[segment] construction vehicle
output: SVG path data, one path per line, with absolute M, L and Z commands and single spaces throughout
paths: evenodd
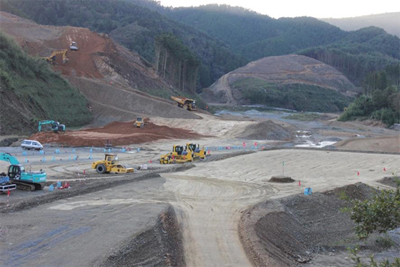
M 11 164 L 8 168 L 7 176 L 9 177 L 11 183 L 16 185 L 18 189 L 30 191 L 37 190 L 42 190 L 46 183 L 47 179 L 47 175 L 44 171 L 40 170 L 39 172 L 26 172 L 24 167 L 22 166 L 16 158 L 11 155 L 7 153 L 0 153 L 0 160 L 8 162 Z
M 60 131 L 64 132 L 65 130 L 66 129 L 64 124 L 60 124 L 59 122 L 51 120 L 42 120 L 44 121 L 39 121 L 38 131 L 41 132 L 42 130 L 42 125 L 50 125 L 51 127 L 51 131 L 55 132 L 56 133 Z
M 12 184 L 10 181 L 9 177 L 4 173 L 1 173 L 0 176 L 0 193 L 3 193 L 8 191 L 15 190 L 17 188 L 16 184 Z
M 178 103 L 178 107 L 183 108 L 187 107 L 186 108 L 186 109 L 192 111 L 196 110 L 195 101 L 195 100 L 184 97 L 178 96 L 171 96 L 171 99 Z
M 60 54 L 62 55 L 62 61 L 64 65 L 68 60 L 68 58 L 66 57 L 68 50 L 66 49 L 64 50 L 57 50 L 53 51 L 51 55 L 48 57 L 41 57 L 44 59 L 48 62 L 52 64 L 56 64 L 56 56 Z
M 173 147 L 173 151 L 164 155 L 163 154 L 160 158 L 160 164 L 182 163 L 189 162 L 193 162 L 193 157 L 191 151 L 187 151 L 187 148 L 183 146 L 175 145 Z
M 136 122 L 135 120 L 134 126 L 138 128 L 143 128 L 145 124 L 145 123 L 142 117 L 137 117 Z
M 73 41 L 72 43 L 71 41 L 70 50 L 74 51 L 78 51 L 79 49 L 77 46 L 76 42 Z
M 205 159 L 206 157 L 206 152 L 204 148 L 200 149 L 200 145 L 198 143 L 197 145 L 193 143 L 187 143 L 186 146 L 187 150 L 190 151 L 191 151 L 193 159 Z
M 111 173 L 133 173 L 135 169 L 131 168 L 127 168 L 124 166 L 119 164 L 118 162 L 118 158 L 116 154 L 105 154 L 105 159 L 99 161 L 93 162 L 91 168 L 96 170 L 98 174 Z

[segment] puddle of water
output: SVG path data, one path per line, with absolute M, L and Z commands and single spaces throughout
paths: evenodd
M 307 141 L 303 144 L 301 144 L 294 146 L 296 147 L 313 148 L 321 148 L 332 145 L 336 143 L 336 141 L 323 141 L 316 143 L 315 143 L 311 141 Z

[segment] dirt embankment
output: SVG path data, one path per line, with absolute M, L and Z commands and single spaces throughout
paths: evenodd
M 171 205 L 167 210 L 159 216 L 156 225 L 131 239 L 127 239 L 124 244 L 117 248 L 98 266 L 102 267 L 146 266 L 185 266 L 185 261 L 184 256 L 181 230 L 177 220 L 175 212 Z
M 239 132 L 238 138 L 248 139 L 253 140 L 262 140 L 266 139 L 271 140 L 291 140 L 293 136 L 291 135 L 294 131 L 295 127 L 284 127 L 270 120 L 266 121 L 260 122 L 254 125 L 248 126 L 240 133 Z
M 72 146 L 90 146 L 103 147 L 108 142 L 112 145 L 122 145 L 137 144 L 154 141 L 162 139 L 197 138 L 202 136 L 188 130 L 176 128 L 172 128 L 165 126 L 159 126 L 149 122 L 142 128 L 133 127 L 133 121 L 129 122 L 113 122 L 101 128 L 88 129 L 77 131 L 67 131 L 64 133 L 40 132 L 29 137 L 29 139 L 36 140 L 42 143 L 54 143 L 59 145 Z
M 353 138 L 338 142 L 335 146 L 340 150 L 342 149 L 345 150 L 369 151 L 385 152 L 390 153 L 400 153 L 400 135 L 395 136 L 384 137 L 366 138 Z
M 243 213 L 239 227 L 241 239 L 250 258 L 256 266 L 294 266 L 300 263 L 310 262 L 317 257 L 324 257 L 325 267 L 334 262 L 336 266 L 349 266 L 352 262 L 344 260 L 345 256 L 336 254 L 347 253 L 346 248 L 351 245 L 360 244 L 355 237 L 353 228 L 354 224 L 347 213 L 341 212 L 340 209 L 346 206 L 346 202 L 339 198 L 344 194 L 353 199 L 365 199 L 373 195 L 374 189 L 362 183 L 358 183 L 322 193 L 317 193 L 309 196 L 297 195 L 281 199 L 268 201 L 257 205 Z M 374 242 L 362 243 L 364 249 L 374 251 L 378 250 Z

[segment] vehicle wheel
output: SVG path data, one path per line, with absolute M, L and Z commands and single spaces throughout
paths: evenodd
M 97 165 L 96 169 L 97 173 L 102 174 L 104 174 L 106 172 L 106 168 L 104 164 L 100 164 L 98 165 Z

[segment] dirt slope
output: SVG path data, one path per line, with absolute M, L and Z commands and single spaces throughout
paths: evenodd
M 55 50 L 68 49 L 67 56 L 68 60 L 64 65 L 60 54 L 56 58 L 57 63 L 53 66 L 56 71 L 60 71 L 73 85 L 79 88 L 93 106 L 92 111 L 95 119 L 93 124 L 102 126 L 116 119 L 131 120 L 138 114 L 149 116 L 188 118 L 197 118 L 195 114 L 182 109 L 178 109 L 173 102 L 154 97 L 137 90 L 155 90 L 166 91 L 162 94 L 179 94 L 174 92 L 170 85 L 160 78 L 149 63 L 144 60 L 137 54 L 131 52 L 115 42 L 107 35 L 95 33 L 86 28 L 45 26 L 4 12 L 0 12 L 1 30 L 15 38 L 20 45 L 31 55 L 43 57 L 48 56 Z M 69 47 L 72 41 L 76 41 L 79 51 L 70 51 Z
M 308 57 L 297 55 L 286 55 L 284 56 L 278 56 L 266 57 L 252 62 L 241 68 L 235 70 L 223 76 L 203 93 L 203 97 L 208 101 L 212 103 L 220 103 L 235 104 L 240 103 L 240 97 L 236 95 L 231 86 L 235 81 L 241 80 L 247 78 L 257 78 L 273 84 L 304 84 L 318 86 L 334 90 L 348 95 L 352 95 L 356 88 L 348 79 L 335 69 L 321 62 Z

